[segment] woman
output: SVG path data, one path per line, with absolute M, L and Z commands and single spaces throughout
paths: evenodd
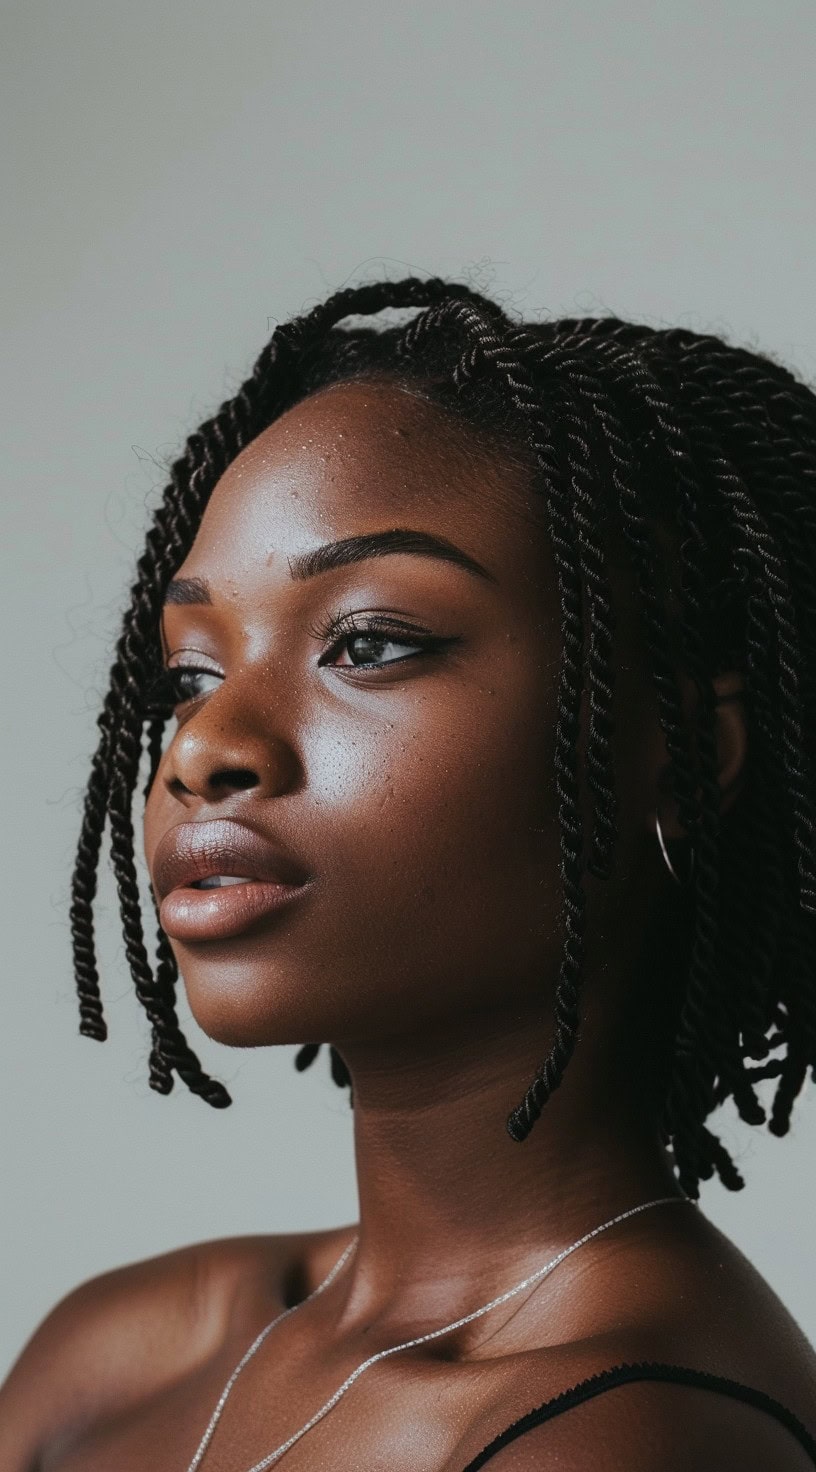
M 603 318 L 514 325 L 495 303 L 459 284 L 411 279 L 345 291 L 277 330 L 244 386 L 187 441 L 146 541 L 103 707 L 76 867 L 72 919 L 83 1034 L 105 1038 L 91 921 L 98 855 L 107 821 L 135 990 L 152 1023 L 151 1087 L 169 1093 L 177 1077 L 215 1108 L 232 1102 L 187 1046 L 174 1009 L 178 969 L 195 1018 L 211 1037 L 237 1047 L 302 1042 L 296 1066 L 306 1068 L 327 1041 L 333 1077 L 353 1102 L 360 1222 L 326 1231 L 205 1242 L 92 1279 L 57 1305 L 27 1345 L 0 1395 L 1 1464 L 15 1472 L 96 1472 L 350 1468 L 395 1472 L 519 1472 L 523 1469 L 798 1469 L 816 1465 L 816 1354 L 766 1282 L 696 1206 L 700 1178 L 745 1183 L 705 1119 L 727 1097 L 750 1124 L 766 1121 L 755 1083 L 776 1079 L 768 1129 L 781 1136 L 816 1055 L 813 730 L 816 663 L 816 397 L 779 365 L 710 337 Z M 143 841 L 160 922 L 156 960 L 148 953 L 134 870 L 133 800 L 148 779 Z

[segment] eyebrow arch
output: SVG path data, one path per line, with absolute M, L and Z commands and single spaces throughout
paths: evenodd
M 303 581 L 329 570 L 379 556 L 402 553 L 429 557 L 459 565 L 471 573 L 495 583 L 498 579 L 477 560 L 453 543 L 432 533 L 404 528 L 353 536 L 325 544 L 287 559 L 291 577 L 297 581 Z M 210 589 L 202 578 L 171 580 L 166 595 L 166 603 L 212 603 Z

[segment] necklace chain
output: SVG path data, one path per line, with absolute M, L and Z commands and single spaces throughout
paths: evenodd
M 507 1291 L 476 1310 L 442 1327 L 375 1353 L 360 1364 L 316 1413 L 304 1425 L 277 1448 L 245 1472 L 264 1472 L 328 1413 L 362 1373 L 375 1362 L 448 1333 L 497 1307 L 550 1272 L 569 1255 L 601 1232 L 621 1221 L 653 1206 L 674 1202 L 695 1204 L 692 1198 L 682 1194 L 657 1199 L 636 1205 L 588 1232 L 535 1272 Z M 240 1373 L 276 1325 L 326 1289 L 334 1279 L 358 1244 L 359 1235 L 353 1238 L 322 1282 L 304 1299 L 276 1316 L 259 1334 L 234 1369 L 220 1396 L 198 1448 L 187 1471 L 196 1472 L 204 1457 L 231 1391 Z

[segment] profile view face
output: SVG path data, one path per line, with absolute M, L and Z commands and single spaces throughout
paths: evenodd
M 553 767 L 559 636 L 554 574 L 541 571 L 547 543 L 525 478 L 423 397 L 384 383 L 342 384 L 303 399 L 249 444 L 218 480 L 190 551 L 175 574 L 161 620 L 165 655 L 178 690 L 175 725 L 147 803 L 144 830 L 147 861 L 195 1018 L 212 1037 L 238 1045 L 302 1041 L 311 1036 L 408 1051 L 417 1032 L 440 1048 L 472 1048 L 480 1032 L 526 1027 L 539 1034 L 552 998 L 541 985 L 557 956 L 558 829 Z M 284 852 L 297 888 L 284 904 L 256 912 L 243 885 L 162 893 L 173 876 L 156 861 L 206 819 L 212 843 L 241 841 L 243 831 Z M 330 542 L 340 546 L 313 572 L 308 557 Z M 252 849 L 232 867 L 253 880 Z
M 196 1020 L 214 1039 L 240 1046 L 329 1038 L 353 1057 L 426 1058 L 441 1088 L 445 1055 L 458 1067 L 525 1033 L 532 1067 L 548 1036 L 561 945 L 558 796 L 554 779 L 560 631 L 555 569 L 528 476 L 423 397 L 382 381 L 338 385 L 302 400 L 249 444 L 219 478 L 192 546 L 169 588 L 161 622 L 165 658 L 178 694 L 174 730 L 146 804 L 145 849 L 164 929 L 169 936 Z M 628 715 L 622 777 L 628 805 L 624 853 L 633 846 L 632 809 L 645 825 L 650 754 L 659 748 L 659 726 L 646 724 L 642 673 L 634 662 L 618 674 Z M 613 903 L 594 886 L 604 942 L 626 947 L 635 899 L 613 919 Z M 341 544 L 315 571 L 309 560 L 325 544 Z M 371 555 L 343 557 L 356 538 Z

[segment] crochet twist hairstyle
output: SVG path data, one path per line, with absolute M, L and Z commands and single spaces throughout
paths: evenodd
M 550 1047 L 505 1126 L 513 1140 L 524 1141 L 563 1077 L 579 1037 L 585 932 L 584 869 L 603 880 L 612 874 L 618 831 L 612 741 L 614 611 L 608 575 L 608 532 L 627 550 L 670 769 L 670 784 L 695 862 L 683 901 L 687 942 L 661 1058 L 660 1127 L 683 1189 L 692 1197 L 715 1171 L 728 1189 L 745 1185 L 724 1145 L 705 1125 L 711 1111 L 729 1097 L 750 1124 L 767 1121 L 755 1086 L 760 1079 L 778 1079 L 767 1128 L 783 1136 L 808 1072 L 816 1076 L 816 846 L 814 842 L 814 731 L 816 727 L 816 395 L 780 364 L 711 335 L 649 327 L 607 316 L 520 323 L 466 284 L 409 278 L 340 291 L 306 314 L 279 325 L 238 392 L 188 438 L 155 513 L 137 569 L 101 712 L 73 878 L 71 922 L 82 1034 L 101 1040 L 107 1036 L 96 965 L 93 912 L 99 856 L 107 822 L 128 964 L 151 1027 L 150 1086 L 167 1094 L 176 1075 L 215 1108 L 232 1102 L 224 1086 L 207 1075 L 182 1033 L 175 1007 L 175 957 L 160 927 L 152 960 L 145 939 L 134 857 L 133 803 L 145 759 L 148 792 L 160 759 L 167 711 L 152 700 L 159 649 L 159 618 L 167 584 L 190 548 L 209 497 L 224 469 L 253 438 L 292 405 L 323 386 L 356 377 L 385 379 L 413 387 L 528 464 L 551 540 L 562 612 L 555 761 L 559 814 L 564 938 Z M 726 822 L 720 816 L 712 675 L 729 667 L 742 672 L 749 753 L 746 784 Z M 678 674 L 690 677 L 699 697 L 693 759 Z M 577 744 L 586 670 L 590 717 L 585 774 L 578 771 Z M 592 795 L 592 828 L 586 853 L 579 803 L 583 777 Z M 330 1044 L 331 1075 L 341 1087 L 351 1082 L 345 1062 Z M 322 1044 L 306 1042 L 295 1057 L 299 1070 L 311 1065 Z

